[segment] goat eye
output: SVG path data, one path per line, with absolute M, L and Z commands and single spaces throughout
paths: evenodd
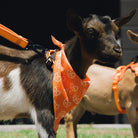
M 94 28 L 89 28 L 88 31 L 89 34 L 94 34 L 95 30 Z
M 97 38 L 99 34 L 94 28 L 89 28 L 87 32 L 89 38 L 94 39 L 92 38 Z

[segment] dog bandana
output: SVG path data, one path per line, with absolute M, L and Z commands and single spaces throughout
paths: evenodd
M 116 72 L 113 78 L 113 83 L 112 88 L 114 93 L 114 97 L 117 109 L 119 113 L 125 114 L 126 112 L 126 110 L 120 107 L 119 101 L 118 90 L 118 82 L 121 81 L 127 69 L 129 68 L 133 71 L 134 71 L 136 76 L 138 77 L 138 63 L 131 62 L 131 63 L 126 66 L 122 66 L 118 67 Z M 138 114 L 138 111 L 137 112 Z
M 86 74 L 86 78 L 82 80 L 77 75 L 73 70 L 66 57 L 64 50 L 63 49 L 65 48 L 60 48 L 62 49 L 58 52 L 57 52 L 53 70 L 53 92 L 54 110 L 55 115 L 54 128 L 55 132 L 57 131 L 60 121 L 66 114 L 67 113 L 81 101 L 85 93 L 89 86 L 90 82 L 90 80 L 88 76 Z

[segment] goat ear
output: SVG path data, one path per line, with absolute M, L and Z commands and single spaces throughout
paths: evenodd
M 135 43 L 138 43 L 138 34 L 135 33 L 129 30 L 128 29 L 127 34 L 129 39 Z
M 130 21 L 135 14 L 136 13 L 136 9 L 134 10 L 133 10 L 126 16 L 125 16 L 118 18 L 114 19 L 113 22 L 120 28 L 121 27 Z
M 72 10 L 69 10 L 67 13 L 67 27 L 71 30 L 75 32 L 78 32 L 79 33 L 82 28 L 82 19 L 77 13 Z

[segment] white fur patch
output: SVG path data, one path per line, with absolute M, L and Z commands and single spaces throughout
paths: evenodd
M 37 129 L 38 132 L 41 137 L 42 138 L 48 138 L 48 135 L 46 131 L 38 121 L 37 118 L 36 110 L 35 109 L 29 101 L 28 97 L 27 97 L 26 93 L 21 84 L 20 77 L 20 68 L 16 68 L 9 73 L 8 78 L 10 80 L 11 84 L 11 88 L 9 90 L 5 91 L 3 88 L 3 78 L 0 78 L 0 120 L 10 120 L 14 119 L 14 118 L 17 114 L 24 113 L 30 113 L 36 125 Z
M 41 138 L 48 138 L 48 135 L 46 131 L 42 126 L 42 125 L 38 123 L 37 125 L 37 129 Z
M 0 120 L 4 120 L 13 119 L 17 114 L 27 112 L 29 111 L 30 104 L 28 99 L 25 93 L 25 91 L 21 85 L 20 80 L 20 68 L 17 68 L 13 70 L 9 73 L 8 77 L 11 83 L 11 87 L 10 90 L 6 91 L 3 90 L 3 78 L 0 78 Z
M 37 123 L 37 116 L 35 108 L 33 106 L 29 109 L 31 110 L 29 111 L 34 122 Z
M 30 112 L 31 115 L 33 120 L 34 121 L 37 128 L 37 130 L 41 138 L 48 138 L 48 135 L 46 131 L 39 122 L 38 123 L 36 111 L 34 107 L 31 107 Z

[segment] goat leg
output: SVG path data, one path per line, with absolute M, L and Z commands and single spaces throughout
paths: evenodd
M 136 111 L 136 109 L 133 103 L 129 102 L 128 106 L 126 108 L 129 121 L 130 121 L 133 132 L 134 138 L 138 138 L 138 117 Z
M 50 110 L 48 109 L 38 109 L 40 110 L 33 109 L 31 112 L 32 119 L 34 120 L 35 124 L 37 129 L 38 135 L 39 138 L 56 138 L 56 136 L 53 125 L 54 123 L 54 116 Z
M 64 119 L 65 119 L 65 123 L 66 131 L 67 136 L 65 137 L 70 138 L 75 138 L 73 137 L 77 138 L 77 124 L 80 119 L 85 112 L 85 110 L 80 103 L 79 105 L 78 105 L 69 112 Z

